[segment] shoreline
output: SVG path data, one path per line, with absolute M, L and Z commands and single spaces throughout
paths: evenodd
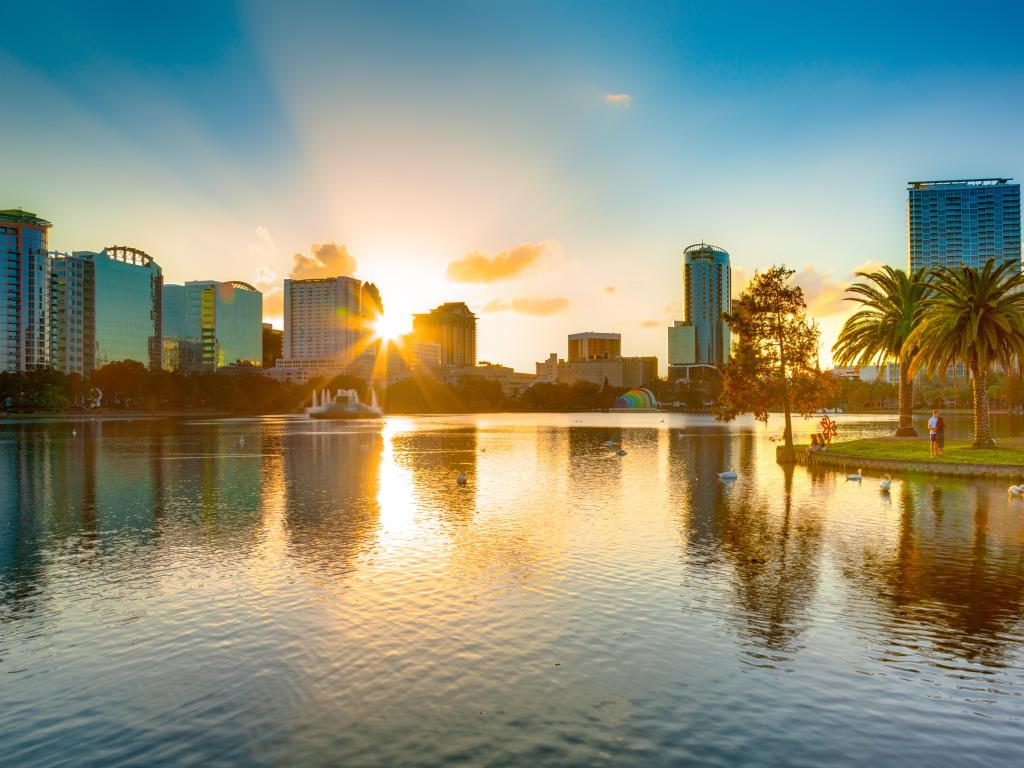
M 944 457 L 931 457 L 928 453 L 929 439 L 885 437 L 833 443 L 827 451 L 808 453 L 806 444 L 795 446 L 797 464 L 813 469 L 827 469 L 847 471 L 860 470 L 890 474 L 920 474 L 959 477 L 1024 478 L 1024 441 L 1020 438 L 1005 438 L 993 449 L 974 449 L 969 441 L 947 441 Z

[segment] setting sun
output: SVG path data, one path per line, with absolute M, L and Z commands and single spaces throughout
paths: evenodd
M 374 331 L 379 338 L 388 341 L 392 340 L 409 331 L 408 324 L 404 316 L 393 314 L 383 314 L 374 322 Z

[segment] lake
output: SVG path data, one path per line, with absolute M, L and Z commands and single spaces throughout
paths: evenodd
M 986 766 L 1024 763 L 1024 503 L 1006 498 L 1005 482 L 897 477 L 890 494 L 879 493 L 877 477 L 850 483 L 839 473 L 780 468 L 773 459 L 781 422 L 717 424 L 710 417 L 678 414 L 499 414 L 474 416 L 389 418 L 378 424 L 313 422 L 303 419 L 10 421 L 0 424 L 0 763 L 6 766 L 315 765 L 416 766 L 885 765 Z M 894 427 L 890 417 L 838 416 L 840 437 L 883 434 Z M 1024 432 L 1022 424 L 1003 419 L 996 430 Z M 951 417 L 950 432 L 964 434 L 970 424 Z M 814 432 L 815 421 L 796 420 L 799 434 Z M 731 484 L 716 479 L 728 467 L 740 474 Z

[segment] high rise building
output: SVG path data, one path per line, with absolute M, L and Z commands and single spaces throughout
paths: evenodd
M 95 273 L 94 254 L 87 252 L 63 253 L 50 251 L 50 300 L 51 366 L 65 373 L 76 373 L 83 376 L 90 374 L 95 368 Z
M 615 359 L 621 357 L 621 334 L 613 333 L 583 332 L 585 333 L 569 334 L 568 339 L 568 362 L 576 362 L 590 360 L 602 360 Z
M 162 357 L 162 270 L 150 255 L 141 250 L 126 246 L 110 246 L 93 255 L 95 287 L 95 366 L 100 367 L 112 362 L 132 360 L 142 363 L 152 370 L 160 370 Z
M 376 348 L 372 332 L 374 323 L 384 309 L 377 286 L 346 276 L 284 281 L 284 315 L 283 356 L 270 372 L 276 378 L 303 383 L 310 378 L 335 375 L 339 373 L 372 370 Z
M 113 362 L 134 360 L 154 370 L 160 368 L 162 357 L 162 270 L 152 257 L 138 249 L 125 246 L 111 246 L 100 252 L 76 251 L 70 254 L 55 252 L 49 254 L 49 273 L 50 357 L 52 366 L 68 373 L 90 374 L 94 369 Z
M 0 210 L 0 313 L 0 372 L 18 372 L 50 366 L 49 289 L 49 261 L 47 257 L 47 233 L 52 224 L 33 213 L 18 209 Z
M 283 331 L 279 329 L 275 329 L 271 323 L 262 323 L 262 339 L 263 361 L 262 365 L 264 369 L 272 368 L 283 355 Z
M 934 181 L 913 181 L 908 183 L 907 217 L 908 221 L 908 261 L 910 269 L 961 266 L 980 267 L 991 260 L 1021 264 L 1021 226 L 1020 185 L 1003 178 Z
M 477 316 L 462 302 L 449 302 L 435 308 L 428 313 L 413 315 L 413 334 L 422 341 L 440 344 L 442 365 L 460 368 L 475 367 L 477 358 L 476 331 Z
M 689 366 L 720 366 L 727 362 L 730 352 L 730 332 L 724 317 L 731 307 L 731 271 L 729 255 L 725 250 L 713 245 L 702 243 L 689 246 L 684 250 L 683 281 L 684 317 L 681 323 L 677 321 L 668 329 L 669 347 L 669 378 L 687 373 Z
M 164 368 L 194 373 L 195 359 L 192 353 L 181 354 L 198 344 L 199 351 L 198 370 L 212 372 L 228 366 L 243 365 L 258 367 L 262 365 L 262 294 L 252 286 L 240 281 L 223 282 L 206 280 L 187 282 L 183 285 L 164 285 L 163 290 L 163 325 L 164 349 L 172 353 L 172 359 L 164 359 Z M 174 347 L 179 353 L 173 356 Z

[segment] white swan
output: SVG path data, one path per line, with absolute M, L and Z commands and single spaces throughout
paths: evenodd
M 863 480 L 862 470 L 858 468 L 856 473 L 847 474 L 846 479 L 849 481 L 859 481 Z
M 245 439 L 243 435 L 242 437 L 239 438 L 239 442 L 238 443 L 239 447 L 244 447 L 245 443 Z
M 604 442 L 605 446 L 610 448 L 614 446 L 615 442 L 609 439 Z
M 1024 485 L 1011 485 L 1008 489 L 1008 494 L 1012 496 L 1020 496 L 1024 495 Z
M 467 479 L 464 471 L 457 476 L 457 484 L 460 486 L 465 486 L 467 483 Z
M 738 474 L 735 470 L 731 469 L 730 470 L 718 473 L 718 478 L 721 480 L 734 480 L 738 478 Z
M 879 484 L 880 491 L 887 492 L 891 489 L 891 477 L 887 474 L 884 479 Z

